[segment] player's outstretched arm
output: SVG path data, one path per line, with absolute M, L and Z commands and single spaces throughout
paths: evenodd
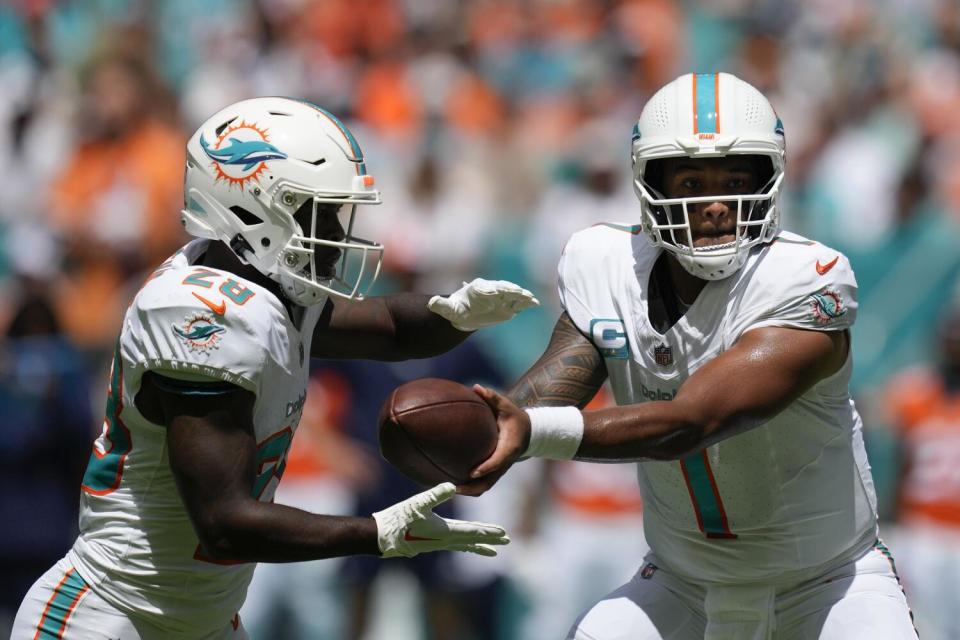
M 430 296 L 414 294 L 402 294 L 367 298 L 358 301 L 330 300 L 314 332 L 311 353 L 314 357 L 388 360 L 392 361 L 434 356 L 446 352 L 462 342 L 474 330 L 508 320 L 521 311 L 540 304 L 530 292 L 510 282 L 474 279 L 449 296 Z
M 493 546 L 509 542 L 503 528 L 488 524 L 445 519 L 433 514 L 432 509 L 455 494 L 454 486 L 440 486 L 411 498 L 370 517 L 319 515 L 282 505 L 258 500 L 257 492 L 264 489 L 257 482 L 257 448 L 252 422 L 255 395 L 238 387 L 220 382 L 186 384 L 152 373 L 146 373 L 136 405 L 149 420 L 166 426 L 169 462 L 182 500 L 198 537 L 203 555 L 210 559 L 255 562 L 289 562 L 358 554 L 411 555 L 426 551 L 453 550 L 496 556 Z
M 507 398 L 489 389 L 477 388 L 497 414 L 501 437 L 495 452 L 473 472 L 477 480 L 458 489 L 463 493 L 476 496 L 488 489 L 509 465 L 521 456 L 615 462 L 648 459 L 671 460 L 680 458 L 768 421 L 820 380 L 838 371 L 845 360 L 849 346 L 847 332 L 827 332 L 780 328 L 761 328 L 746 333 L 735 346 L 702 367 L 685 382 L 674 399 L 581 412 L 573 408 L 546 408 L 523 411 Z
M 507 394 L 513 406 L 526 407 L 585 407 L 595 395 L 608 377 L 604 360 L 593 344 L 578 329 L 565 311 L 557 321 L 547 347 L 539 359 L 520 377 Z M 509 468 L 512 463 L 526 450 L 529 438 L 528 432 L 519 432 L 522 426 L 511 420 L 501 420 L 497 448 L 494 455 L 501 454 L 505 462 L 497 468 L 495 472 L 486 474 L 475 482 L 458 487 L 459 492 L 466 495 L 479 495 L 491 487 Z
M 638 459 L 678 459 L 727 438 L 765 423 L 779 413 L 819 381 L 837 372 L 843 365 L 849 348 L 847 331 L 828 332 L 772 327 L 747 331 L 733 347 L 702 367 L 683 384 L 674 399 L 586 412 L 584 438 L 576 454 L 579 459 L 608 461 Z

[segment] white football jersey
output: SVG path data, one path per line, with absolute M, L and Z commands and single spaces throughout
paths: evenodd
M 169 467 L 165 428 L 144 418 L 134 403 L 144 372 L 153 370 L 175 378 L 224 380 L 256 394 L 253 422 L 258 446 L 258 473 L 251 495 L 262 501 L 271 501 L 285 465 L 287 451 L 300 418 L 307 388 L 311 334 L 321 311 L 320 306 L 306 308 L 300 327 L 294 324 L 278 298 L 263 287 L 223 270 L 193 265 L 210 241 L 196 239 L 159 267 L 139 291 L 125 315 L 112 368 L 103 431 L 96 442 L 82 483 L 79 538 L 67 557 L 90 587 L 115 607 L 138 616 L 163 629 L 200 635 L 199 630 L 221 628 L 241 608 L 255 563 L 220 563 L 204 558 Z
M 869 546 L 877 535 L 876 498 L 862 439 L 862 423 L 847 389 L 853 363 L 849 355 L 840 371 L 815 385 L 777 416 L 761 426 L 725 440 L 678 461 L 644 461 L 637 464 L 643 503 L 646 540 L 665 567 L 694 580 L 709 582 L 768 581 L 837 561 Z M 567 245 L 559 266 L 561 303 L 573 321 L 602 353 L 618 405 L 672 399 L 690 374 L 735 344 L 745 332 L 765 325 L 835 332 L 851 327 L 857 313 L 856 284 L 848 259 L 833 249 L 791 233 L 781 233 L 772 243 L 753 248 L 744 267 L 726 279 L 709 282 L 680 320 L 662 335 L 654 329 L 648 314 L 649 278 L 661 250 L 652 247 L 637 226 L 604 224 L 576 233 Z

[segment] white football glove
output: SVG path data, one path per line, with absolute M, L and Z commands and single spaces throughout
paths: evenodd
M 503 545 L 509 543 L 509 538 L 502 527 L 489 524 L 443 518 L 433 513 L 432 509 L 453 497 L 456 492 L 455 486 L 450 482 L 440 484 L 429 490 L 416 495 L 373 515 L 378 528 L 378 544 L 384 558 L 401 556 L 412 557 L 423 552 L 445 550 L 470 552 L 485 556 L 496 556 L 497 552 L 491 545 Z
M 494 281 L 478 278 L 468 283 L 464 283 L 460 289 L 448 296 L 433 296 L 428 303 L 429 310 L 445 318 L 457 329 L 463 331 L 472 331 L 509 320 L 522 310 L 540 305 L 531 292 L 511 282 L 499 280 Z

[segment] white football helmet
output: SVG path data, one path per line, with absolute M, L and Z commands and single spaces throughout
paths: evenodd
M 362 298 L 379 274 L 384 246 L 352 235 L 356 204 L 380 204 L 381 197 L 365 167 L 362 151 L 353 135 L 337 117 L 308 102 L 283 97 L 262 97 L 237 102 L 216 113 L 200 126 L 188 142 L 182 220 L 188 234 L 225 242 L 244 261 L 277 282 L 290 300 L 303 305 L 323 303 L 329 295 L 347 298 Z M 323 228 L 331 230 L 329 220 L 318 225 L 318 215 L 333 215 L 326 203 L 338 205 L 346 237 L 320 237 Z M 347 279 L 347 268 L 357 271 L 354 278 Z M 303 227 L 293 216 L 299 212 Z M 318 254 L 327 262 L 318 265 Z M 310 218 L 303 217 L 309 205 Z M 335 270 L 330 263 L 339 260 Z
M 785 142 L 782 124 L 768 100 L 753 86 L 728 73 L 712 74 L 686 74 L 664 86 L 646 104 L 633 131 L 632 158 L 635 191 L 641 202 L 644 232 L 653 245 L 671 252 L 688 272 L 701 279 L 718 280 L 730 276 L 742 266 L 751 247 L 772 240 L 780 229 L 778 198 L 784 174 Z M 769 176 L 761 176 L 761 187 L 756 194 L 742 195 L 719 194 L 690 198 L 664 198 L 657 184 L 651 184 L 651 163 L 663 158 L 678 157 L 702 158 L 723 157 L 732 154 L 768 157 L 771 164 Z M 710 203 L 718 201 L 736 203 L 737 213 L 736 239 L 732 242 L 708 247 L 694 247 L 688 207 L 695 203 Z

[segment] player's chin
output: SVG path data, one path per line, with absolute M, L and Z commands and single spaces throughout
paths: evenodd
M 318 278 L 323 279 L 330 279 L 336 276 L 338 262 L 335 258 L 322 261 L 318 261 L 316 265 L 316 273 Z
M 723 234 L 695 237 L 693 244 L 695 248 L 704 248 L 724 245 L 732 243 L 735 241 L 736 237 L 733 233 L 726 233 L 728 234 Z
M 333 266 L 318 266 L 317 273 L 318 279 L 323 280 L 329 280 L 333 279 L 336 275 L 336 268 Z
M 321 252 L 316 255 L 316 268 L 318 277 L 325 279 L 333 278 L 336 274 L 337 268 L 342 252 L 338 249 L 334 249 Z

